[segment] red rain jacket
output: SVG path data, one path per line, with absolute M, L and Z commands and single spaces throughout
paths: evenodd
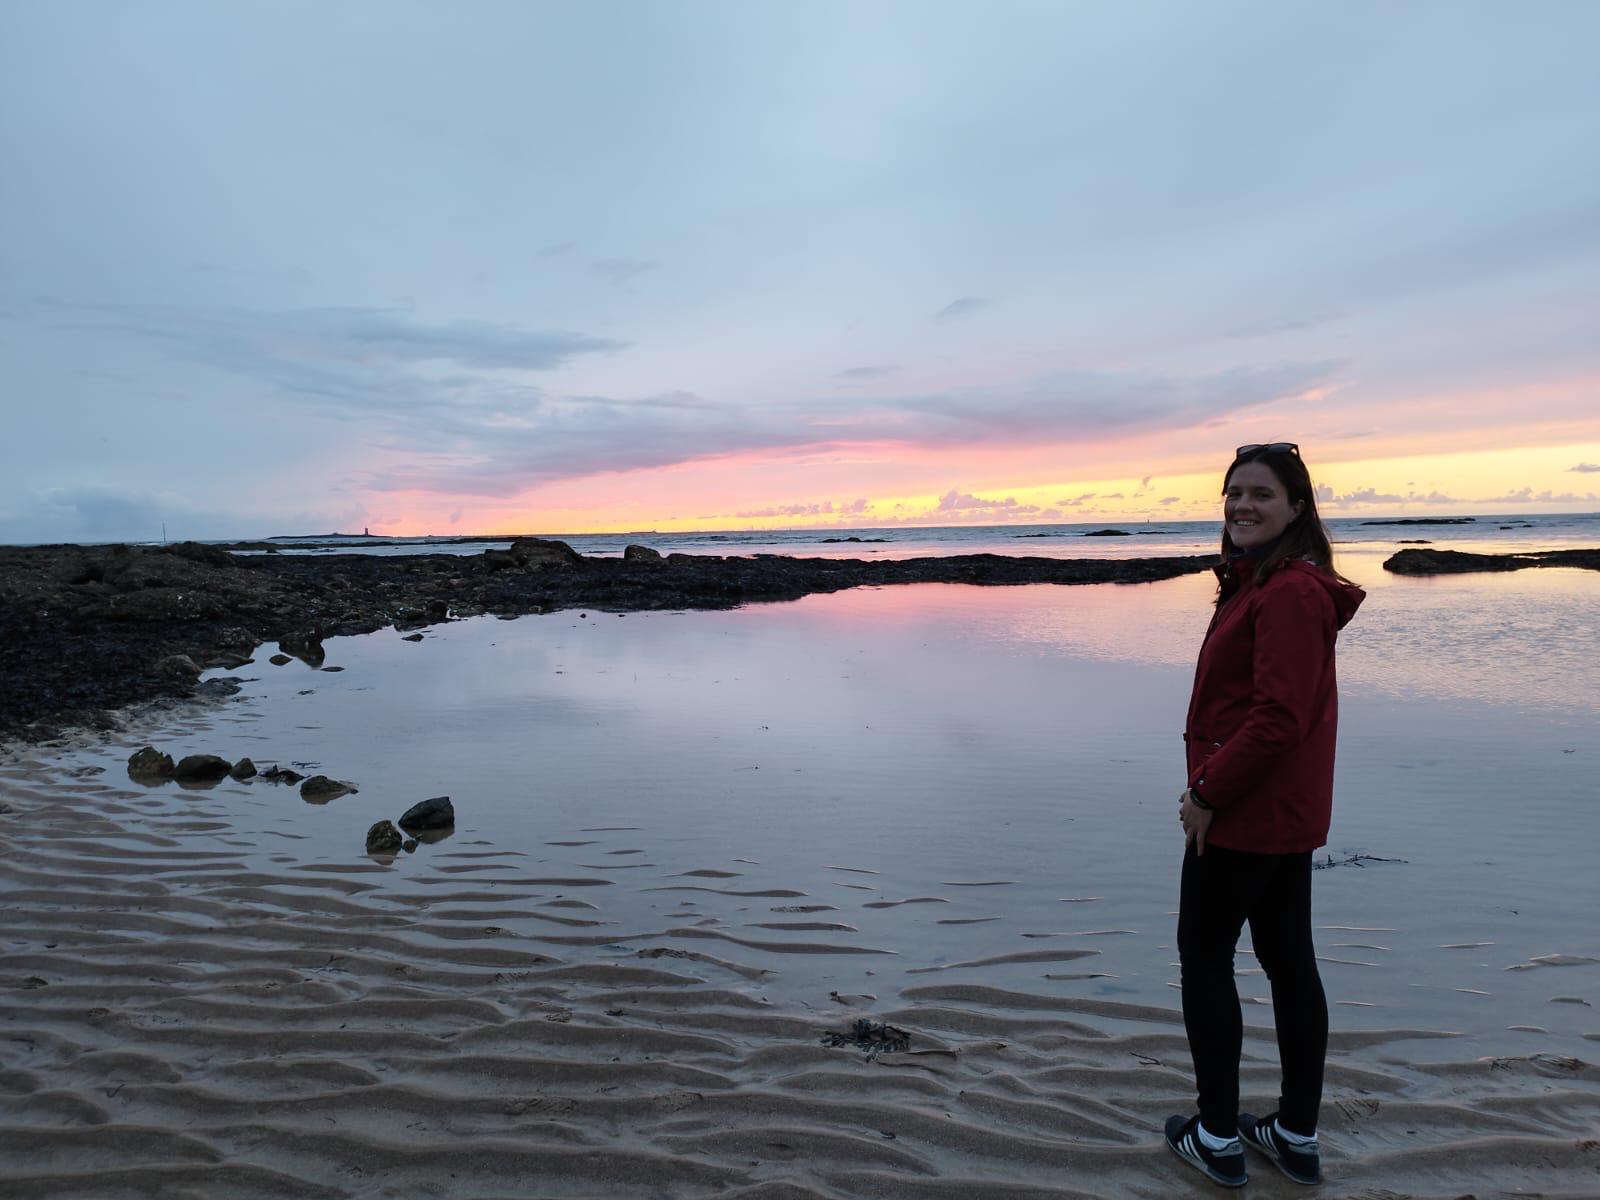
M 1200 650 L 1185 731 L 1189 783 L 1214 810 L 1206 844 L 1255 853 L 1297 853 L 1324 845 L 1330 825 L 1337 719 L 1335 639 L 1365 597 L 1363 591 L 1302 560 L 1288 560 L 1259 586 L 1254 580 L 1252 559 L 1216 568 L 1225 594 Z

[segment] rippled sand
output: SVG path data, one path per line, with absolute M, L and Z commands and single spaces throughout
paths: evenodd
M 142 789 L 70 756 L 28 757 L 0 771 L 0 885 L 6 916 L 0 959 L 0 1197 L 450 1197 L 998 1198 L 1204 1194 L 1204 1186 L 1160 1144 L 1162 1118 L 1193 1107 L 1188 1057 L 1176 1005 L 1061 994 L 1050 981 L 1089 979 L 1129 929 L 1078 918 L 1099 908 L 1097 896 L 1059 896 L 1059 927 L 1032 928 L 1015 950 L 926 964 L 874 983 L 879 965 L 910 958 L 930 927 L 981 932 L 1005 916 L 1013 880 L 933 878 L 911 894 L 885 894 L 866 865 L 825 863 L 828 891 L 746 858 L 693 863 L 656 833 L 604 825 L 546 828 L 537 844 L 492 845 L 470 833 L 417 849 L 401 875 L 383 860 L 313 856 L 295 828 L 247 831 L 239 813 L 272 785 L 226 783 L 212 790 Z M 1600 1071 L 1577 1057 L 1545 1053 L 1484 1056 L 1445 1029 L 1340 1029 L 1336 1017 L 1324 1118 L 1325 1197 L 1600 1196 Z M 1246 1032 L 1245 1104 L 1270 1109 L 1277 1084 L 1273 1035 L 1258 1022 Z M 906 1031 L 908 1049 L 878 1054 L 823 1042 L 862 1016 Z M 845 961 L 862 988 L 826 996 L 792 985 L 798 964 Z M 1372 928 L 1324 931 L 1323 955 L 1353 965 L 1385 949 Z M 1304 1194 L 1254 1159 L 1252 1195 Z M 1595 965 L 1571 953 L 1521 965 L 1575 970 L 1587 986 Z M 994 971 L 1032 971 L 1036 986 L 994 986 Z

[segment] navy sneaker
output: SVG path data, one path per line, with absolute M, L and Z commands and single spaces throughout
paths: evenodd
M 1258 1118 L 1248 1113 L 1240 1113 L 1238 1121 L 1241 1140 L 1272 1160 L 1289 1179 L 1304 1185 L 1314 1185 L 1322 1182 L 1319 1149 L 1315 1143 L 1304 1146 L 1292 1145 L 1279 1135 L 1276 1128 L 1277 1113 Z
M 1199 1115 L 1187 1119 L 1181 1116 L 1170 1117 L 1165 1124 L 1165 1136 L 1168 1146 L 1181 1158 L 1195 1167 L 1213 1181 L 1225 1187 L 1236 1188 L 1244 1186 L 1248 1180 L 1242 1148 L 1237 1139 L 1230 1150 L 1220 1152 L 1212 1151 L 1205 1146 L 1199 1136 Z

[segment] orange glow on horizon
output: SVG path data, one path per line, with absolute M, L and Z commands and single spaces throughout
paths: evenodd
M 399 536 L 500 533 L 605 533 L 1009 524 L 1142 522 L 1147 519 L 1204 520 L 1215 515 L 1221 466 L 1197 471 L 1186 462 L 1153 463 L 1146 475 L 1061 476 L 1060 481 L 1004 483 L 1015 456 L 1000 454 L 988 459 L 968 456 L 957 469 L 950 463 L 915 463 L 915 476 L 962 480 L 941 487 L 851 488 L 846 481 L 856 472 L 816 455 L 797 472 L 792 461 L 745 454 L 718 461 L 572 481 L 539 489 L 530 499 L 474 503 L 418 490 L 383 494 L 369 522 L 376 529 Z M 1574 472 L 1579 464 L 1600 465 L 1600 436 L 1591 439 L 1579 444 L 1387 457 L 1330 457 L 1322 467 L 1306 448 L 1326 517 L 1391 514 L 1480 515 L 1498 512 L 1600 512 L 1600 472 Z M 868 467 L 868 475 L 892 474 L 882 468 L 906 466 L 877 446 L 878 462 Z M 824 475 L 833 486 L 804 491 L 799 479 Z

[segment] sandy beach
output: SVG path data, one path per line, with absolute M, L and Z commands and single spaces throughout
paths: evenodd
M 273 693 L 159 715 L 83 749 L 13 748 L 0 774 L 5 945 L 1 948 L 0 1197 L 762 1197 L 1130 1197 L 1208 1194 L 1159 1141 L 1162 1118 L 1193 1106 L 1187 1050 L 1171 984 L 1170 890 L 1137 860 L 1100 873 L 1128 895 L 1077 894 L 1019 856 L 972 833 L 962 853 L 943 859 L 932 843 L 897 852 L 872 817 L 836 851 L 770 853 L 790 835 L 749 825 L 713 832 L 680 800 L 677 819 L 636 819 L 592 773 L 558 780 L 573 800 L 515 828 L 466 816 L 454 836 L 395 858 L 360 854 L 356 831 L 396 806 L 409 760 L 383 768 L 356 723 L 326 735 L 363 790 L 320 807 L 259 779 L 200 788 L 137 785 L 118 766 L 144 743 L 183 752 L 315 738 L 318 711 L 359 712 L 387 654 L 428 654 L 391 636 L 329 643 L 339 676 L 290 664 Z M 1537 933 L 1450 940 L 1451 902 L 1417 866 L 1331 871 L 1320 940 L 1335 1013 L 1323 1131 L 1327 1197 L 1590 1196 L 1600 1194 L 1600 1070 L 1592 1065 L 1596 965 L 1584 918 Z M 650 670 L 642 642 L 580 653 L 570 639 L 624 636 L 567 615 L 485 627 L 504 656 L 517 629 L 567 645 L 550 687 L 578 676 L 609 687 L 619 659 Z M 1252 995 L 1253 959 L 1240 955 L 1246 1018 L 1245 1105 L 1270 1109 L 1277 1081 L 1269 1008 Z M 1439 900 L 1413 930 L 1378 929 L 1360 906 L 1374 886 L 1388 898 L 1419 887 Z M 1082 835 L 1088 860 L 1108 857 L 1099 841 L 1168 820 L 1141 809 Z M 867 596 L 799 606 L 850 646 L 850 607 L 875 603 Z M 1525 988 L 1493 998 L 1447 965 L 1480 956 L 1488 975 Z M 1302 1194 L 1260 1160 L 1252 1162 L 1252 1195 Z M 774 628 L 773 617 L 731 615 L 706 638 Z M 861 1018 L 907 1035 L 887 1046 L 848 1037 Z M 673 667 L 679 703 L 716 690 Z M 1474 1029 L 1451 1004 L 1500 1005 Z M 1413 851 L 1401 823 L 1381 850 Z M 707 756 L 701 786 L 714 791 L 719 764 Z M 1409 956 L 1412 976 L 1379 962 Z
M 1600 1200 L 1600 156 L 1600 0 L 1361 3 L 493 0 L 0 0 L 0 1200 L 1144 1200 L 1236 1194 L 1271 1200 Z M 1234 1122 L 1232 973 L 1243 1021 L 1240 1118 Z

